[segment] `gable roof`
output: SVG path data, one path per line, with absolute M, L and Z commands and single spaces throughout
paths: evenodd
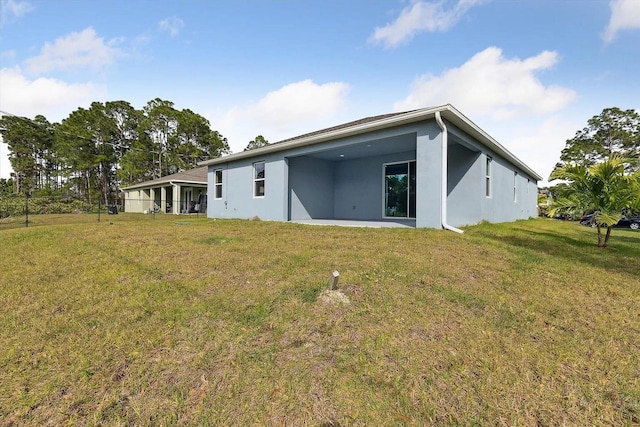
M 207 185 L 207 166 L 200 166 L 195 168 L 185 171 L 169 175 L 159 178 L 143 182 L 122 188 L 124 190 L 134 189 L 146 187 L 155 187 L 165 184 L 175 183 L 184 184 Z
M 287 139 L 257 149 L 236 153 L 202 162 L 198 165 L 206 166 L 224 163 L 242 159 L 260 156 L 271 153 L 320 143 L 332 140 L 361 134 L 407 124 L 414 123 L 435 118 L 436 112 L 440 112 L 442 118 L 453 124 L 499 155 L 516 165 L 537 181 L 543 178 L 450 104 L 441 106 L 380 115 L 369 117 Z

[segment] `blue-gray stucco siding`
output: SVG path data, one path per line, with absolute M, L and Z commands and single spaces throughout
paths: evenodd
M 286 220 L 287 206 L 288 167 L 286 160 L 281 156 L 272 154 L 267 156 L 253 159 L 245 159 L 231 163 L 225 163 L 209 167 L 208 182 L 208 197 L 207 216 L 214 218 L 250 218 L 255 216 L 267 220 Z M 253 163 L 265 161 L 265 197 L 253 197 Z M 222 170 L 223 177 L 222 186 L 222 199 L 214 199 L 214 178 L 216 170 Z
M 384 189 L 383 184 L 384 164 L 416 160 L 416 227 L 438 228 L 442 226 L 441 209 L 442 134 L 434 119 L 414 124 L 400 126 L 285 151 L 281 151 L 209 166 L 208 216 L 214 218 L 249 218 L 257 215 L 260 219 L 281 221 L 315 219 L 383 220 Z M 473 224 L 481 221 L 502 222 L 528 218 L 536 215 L 537 193 L 537 181 L 497 154 L 491 151 L 451 124 L 446 124 L 449 129 L 447 152 L 447 223 L 454 226 Z M 253 163 L 265 161 L 265 197 L 253 197 Z M 214 171 L 223 170 L 223 199 L 214 199 Z M 485 168 L 487 155 L 492 158 L 491 194 L 488 198 L 485 193 Z M 514 201 L 514 171 L 516 197 Z

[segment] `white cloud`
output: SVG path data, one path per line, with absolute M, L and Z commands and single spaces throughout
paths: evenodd
M 27 13 L 35 9 L 30 3 L 26 1 L 8 0 L 0 0 L 0 27 L 1 27 L 20 18 Z
M 93 28 L 89 27 L 79 32 L 74 32 L 59 38 L 52 43 L 46 42 L 42 49 L 40 55 L 29 59 L 25 63 L 26 68 L 30 73 L 39 74 L 54 70 L 64 70 L 87 67 L 97 69 L 111 64 L 123 53 L 115 46 L 122 41 L 116 38 L 106 42 L 103 38 L 97 36 Z
M 19 67 L 0 69 L 0 110 L 17 115 L 32 118 L 40 114 L 44 116 L 51 122 L 61 121 L 79 107 L 88 107 L 91 102 L 102 99 L 106 96 L 106 88 L 89 83 L 77 84 L 70 84 L 53 78 L 38 78 L 31 81 L 23 75 Z M 12 171 L 7 156 L 7 149 L 5 143 L 0 143 L 0 178 L 8 178 Z
M 339 82 L 326 83 L 319 85 L 310 80 L 305 80 L 286 85 L 275 91 L 270 92 L 263 98 L 256 103 L 246 108 L 245 112 L 254 119 L 269 126 L 284 127 L 288 125 L 331 116 L 340 106 L 349 88 L 347 84 Z
M 0 69 L 0 110 L 6 111 L 13 114 L 30 117 L 40 114 L 45 116 L 50 121 L 60 121 L 80 106 L 87 106 L 92 102 L 104 97 L 106 92 L 104 88 L 90 83 L 71 84 L 52 78 L 38 78 L 31 81 L 23 75 L 19 67 Z
M 539 120 L 531 120 L 511 121 L 507 127 L 504 122 L 494 122 L 486 123 L 484 128 L 494 129 L 495 133 L 490 132 L 494 138 L 535 171 L 542 176 L 543 180 L 538 184 L 541 186 L 549 185 L 547 180 L 555 165 L 560 159 L 560 155 L 566 144 L 566 140 L 572 138 L 577 130 L 583 126 L 580 121 L 563 114 L 562 116 L 556 115 Z
M 393 22 L 381 27 L 377 27 L 370 39 L 371 42 L 384 44 L 387 47 L 394 47 L 405 41 L 412 39 L 415 35 L 421 32 L 441 32 L 446 31 L 455 25 L 471 7 L 482 3 L 487 0 L 457 0 L 453 7 L 446 8 L 444 0 L 430 2 L 418 0 L 414 2 L 401 11 L 400 16 Z
M 607 27 L 602 35 L 603 40 L 608 43 L 613 41 L 620 30 L 631 29 L 640 29 L 640 1 L 636 0 L 613 0 L 610 2 L 611 14 L 610 20 Z
M 403 100 L 394 104 L 394 109 L 399 111 L 445 104 L 449 103 L 473 117 L 483 115 L 498 119 L 503 119 L 535 114 L 543 114 L 560 110 L 576 99 L 576 94 L 573 90 L 553 85 L 546 86 L 536 77 L 536 73 L 549 68 L 556 64 L 558 57 L 557 52 L 545 51 L 536 56 L 521 60 L 517 58 L 505 58 L 500 48 L 490 47 L 475 55 L 460 67 L 446 70 L 439 76 L 427 74 L 416 79 L 412 84 L 410 94 Z
M 158 25 L 161 31 L 164 31 L 169 33 L 171 37 L 176 37 L 184 26 L 184 21 L 176 16 L 172 16 L 160 21 Z
M 270 92 L 256 102 L 245 106 L 235 107 L 226 112 L 220 120 L 211 120 L 214 125 L 229 141 L 233 152 L 242 151 L 249 141 L 259 134 L 264 135 L 271 143 L 282 139 L 296 136 L 301 133 L 312 131 L 334 117 L 344 104 L 350 88 L 348 84 L 341 82 L 333 82 L 322 84 L 317 84 L 310 80 L 304 80 L 286 85 L 277 90 Z

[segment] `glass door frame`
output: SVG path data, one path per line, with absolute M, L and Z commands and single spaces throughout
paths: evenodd
M 416 201 L 416 191 L 415 187 L 416 181 L 415 177 L 416 167 L 416 160 L 408 160 L 406 161 L 383 163 L 382 168 L 382 217 L 385 219 L 416 219 L 416 213 L 415 209 Z M 407 202 L 407 216 L 387 216 L 387 175 L 386 171 L 388 166 L 399 165 L 403 164 L 407 166 L 407 188 L 406 192 Z M 413 182 L 412 179 L 412 168 L 413 170 Z M 413 212 L 414 216 L 410 216 Z M 413 183 L 413 189 L 412 186 L 412 181 Z

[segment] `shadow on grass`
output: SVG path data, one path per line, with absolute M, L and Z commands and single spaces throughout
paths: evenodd
M 617 235 L 620 233 L 616 233 L 614 237 L 611 237 L 611 239 L 614 239 L 614 243 L 618 241 L 622 242 L 626 244 L 638 246 L 640 243 L 640 231 L 626 231 L 625 229 L 625 235 Z M 628 233 L 632 233 L 636 235 L 635 236 L 633 235 L 629 236 Z
M 483 229 L 479 234 L 483 237 L 524 250 L 533 251 L 545 255 L 563 259 L 574 264 L 585 264 L 606 270 L 618 272 L 640 277 L 640 248 L 640 239 L 633 236 L 621 235 L 619 231 L 614 229 L 610 238 L 608 248 L 597 248 L 597 236 L 595 230 L 587 238 L 576 234 L 576 230 L 560 230 L 556 233 L 542 230 L 523 227 L 516 227 L 511 229 L 514 233 L 509 234 L 501 233 L 497 234 Z M 586 229 L 577 231 L 578 234 L 591 231 Z

